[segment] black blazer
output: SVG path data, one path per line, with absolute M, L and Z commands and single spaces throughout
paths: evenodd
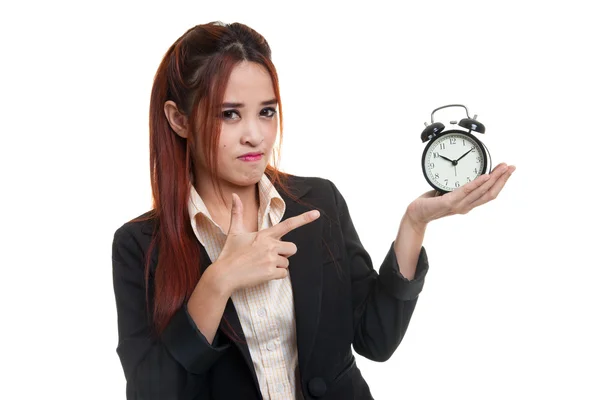
M 390 358 L 403 338 L 423 286 L 428 267 L 426 251 L 421 247 L 415 279 L 409 281 L 400 274 L 392 243 L 378 273 L 373 268 L 370 257 L 363 247 L 353 225 L 345 200 L 332 182 L 326 179 L 291 176 L 290 185 L 301 200 L 314 206 L 309 208 L 294 202 L 278 189 L 286 204 L 283 220 L 315 208 L 321 211 L 320 218 L 287 234 L 281 240 L 295 242 L 298 252 L 289 259 L 289 270 L 292 286 L 296 319 L 298 358 L 302 392 L 305 399 L 373 399 L 369 388 L 356 364 L 351 345 L 358 354 L 372 360 L 382 362 Z M 154 227 L 154 221 L 128 222 L 115 231 L 112 249 L 114 287 L 118 317 L 119 340 L 117 350 L 125 373 L 127 400 L 213 399 L 217 400 L 262 399 L 248 346 L 232 341 L 219 329 L 211 346 L 197 328 L 184 305 L 173 317 L 158 341 L 151 338 L 146 307 L 142 260 L 148 248 Z M 234 305 L 229 298 L 224 314 L 240 338 L 245 339 Z M 210 264 L 210 258 L 199 242 L 204 265 Z M 151 272 L 156 268 L 156 255 L 154 251 Z M 149 285 L 152 293 L 152 273 Z

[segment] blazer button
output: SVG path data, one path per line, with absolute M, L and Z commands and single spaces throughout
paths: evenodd
M 320 397 L 324 395 L 327 391 L 327 387 L 325 382 L 322 378 L 318 377 L 315 377 L 310 380 L 308 384 L 308 387 L 310 394 L 316 397 Z

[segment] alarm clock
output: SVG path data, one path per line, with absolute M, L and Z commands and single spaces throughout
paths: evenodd
M 466 106 L 458 104 L 453 104 L 436 108 L 431 114 L 431 124 L 424 123 L 426 127 L 421 134 L 422 143 L 428 142 L 422 156 L 422 167 L 423 173 L 429 185 L 443 194 L 450 192 L 474 180 L 481 175 L 487 173 L 491 170 L 491 156 L 487 148 L 472 132 L 485 134 L 485 126 L 477 120 L 477 115 L 471 118 Z M 434 113 L 447 107 L 463 107 L 467 116 L 458 122 L 450 120 L 451 124 L 465 129 L 458 129 L 444 130 L 445 126 L 440 122 L 434 122 Z

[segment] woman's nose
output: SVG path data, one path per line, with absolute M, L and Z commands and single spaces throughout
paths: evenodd
M 258 120 L 254 121 L 249 121 L 244 128 L 244 132 L 241 139 L 243 144 L 247 143 L 253 146 L 259 145 L 262 141 L 264 135 L 262 134 Z

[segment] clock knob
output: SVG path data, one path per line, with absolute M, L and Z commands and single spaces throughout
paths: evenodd
M 485 126 L 480 122 L 475 119 L 467 118 L 463 118 L 458 124 L 458 125 L 466 129 L 481 133 L 485 133 Z
M 427 141 L 438 134 L 443 131 L 445 127 L 442 123 L 438 122 L 435 122 L 424 129 L 421 135 L 421 139 L 423 143 Z

